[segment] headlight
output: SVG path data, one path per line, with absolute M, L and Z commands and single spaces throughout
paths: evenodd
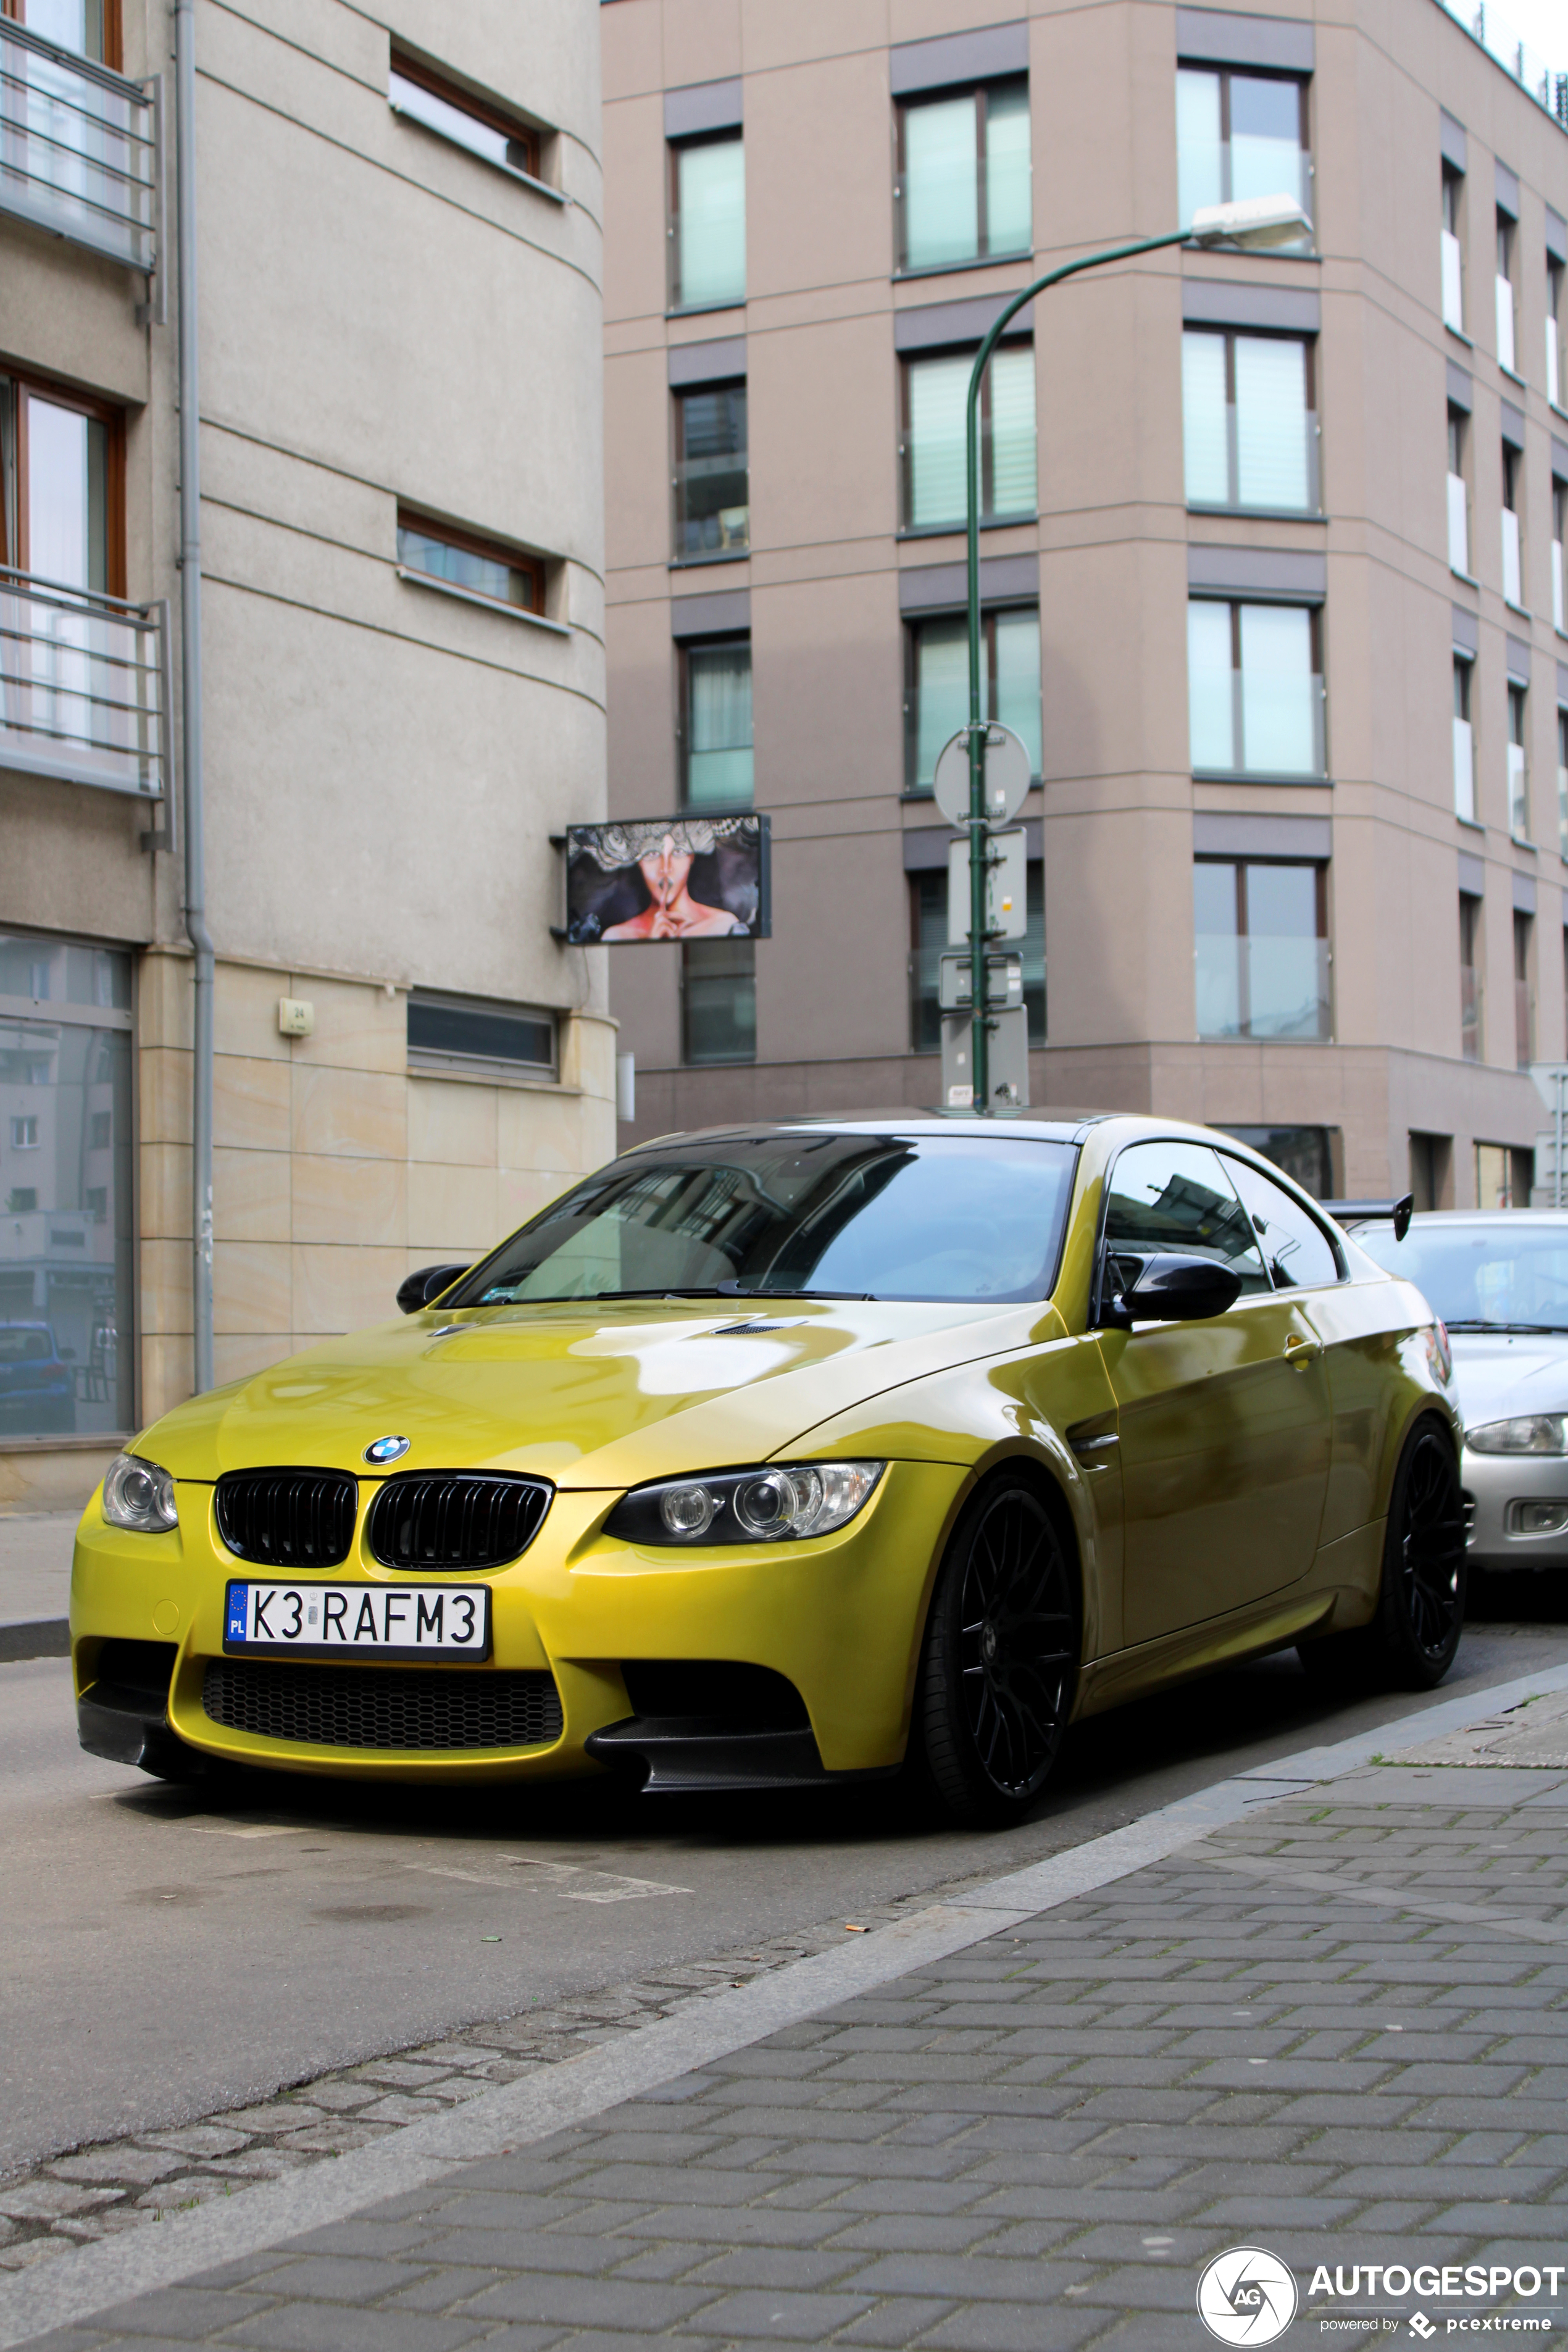
M 103 1480 L 101 1506 L 104 1521 L 117 1528 L 138 1532 L 165 1532 L 177 1527 L 178 1519 L 174 1481 L 163 1468 L 133 1455 L 121 1454 L 112 1460 Z
M 768 1465 L 662 1482 L 634 1489 L 615 1507 L 605 1523 L 605 1533 L 633 1543 L 663 1546 L 735 1544 L 819 1536 L 837 1529 L 853 1518 L 870 1496 L 886 1465 L 881 1462 L 847 1462 L 799 1465 Z
M 1467 1430 L 1465 1442 L 1471 1449 L 1481 1454 L 1520 1455 L 1561 1455 L 1568 1452 L 1563 1414 L 1515 1417 Z

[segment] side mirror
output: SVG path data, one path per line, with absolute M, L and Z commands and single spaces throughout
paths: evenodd
M 1235 1272 L 1210 1258 L 1172 1253 L 1154 1255 L 1145 1261 L 1134 1283 L 1111 1301 L 1104 1319 L 1114 1328 L 1128 1328 L 1134 1321 L 1203 1320 L 1227 1311 L 1241 1293 L 1241 1279 Z
M 406 1315 L 420 1311 L 469 1270 L 468 1265 L 447 1264 L 422 1268 L 407 1276 L 399 1286 L 396 1295 L 397 1307 Z

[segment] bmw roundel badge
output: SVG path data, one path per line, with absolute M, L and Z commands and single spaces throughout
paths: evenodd
M 365 1447 L 363 1458 L 368 1463 L 384 1466 L 399 1459 L 408 1452 L 411 1441 L 405 1436 L 386 1434 Z

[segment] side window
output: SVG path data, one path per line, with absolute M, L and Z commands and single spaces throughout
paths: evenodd
M 1131 1278 L 1133 1269 L 1125 1265 L 1162 1252 L 1181 1252 L 1216 1259 L 1240 1276 L 1243 1294 L 1268 1292 L 1271 1286 L 1249 1220 L 1217 1154 L 1205 1147 L 1171 1140 L 1131 1145 L 1120 1155 L 1112 1170 L 1105 1227 L 1106 1258 L 1119 1262 L 1117 1288 Z
M 1253 1222 L 1275 1288 L 1289 1289 L 1332 1284 L 1342 1279 L 1340 1265 L 1328 1237 L 1310 1214 L 1280 1188 L 1247 1164 L 1226 1157 L 1225 1165 Z

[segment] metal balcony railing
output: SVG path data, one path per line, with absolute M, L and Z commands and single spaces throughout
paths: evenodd
M 0 18 L 0 210 L 152 276 L 159 263 L 162 189 L 159 79 L 144 88 L 7 18 Z
M 144 605 L 66 587 L 0 567 L 0 768 L 157 799 L 166 799 L 169 783 L 168 740 L 167 607 L 162 602 Z

